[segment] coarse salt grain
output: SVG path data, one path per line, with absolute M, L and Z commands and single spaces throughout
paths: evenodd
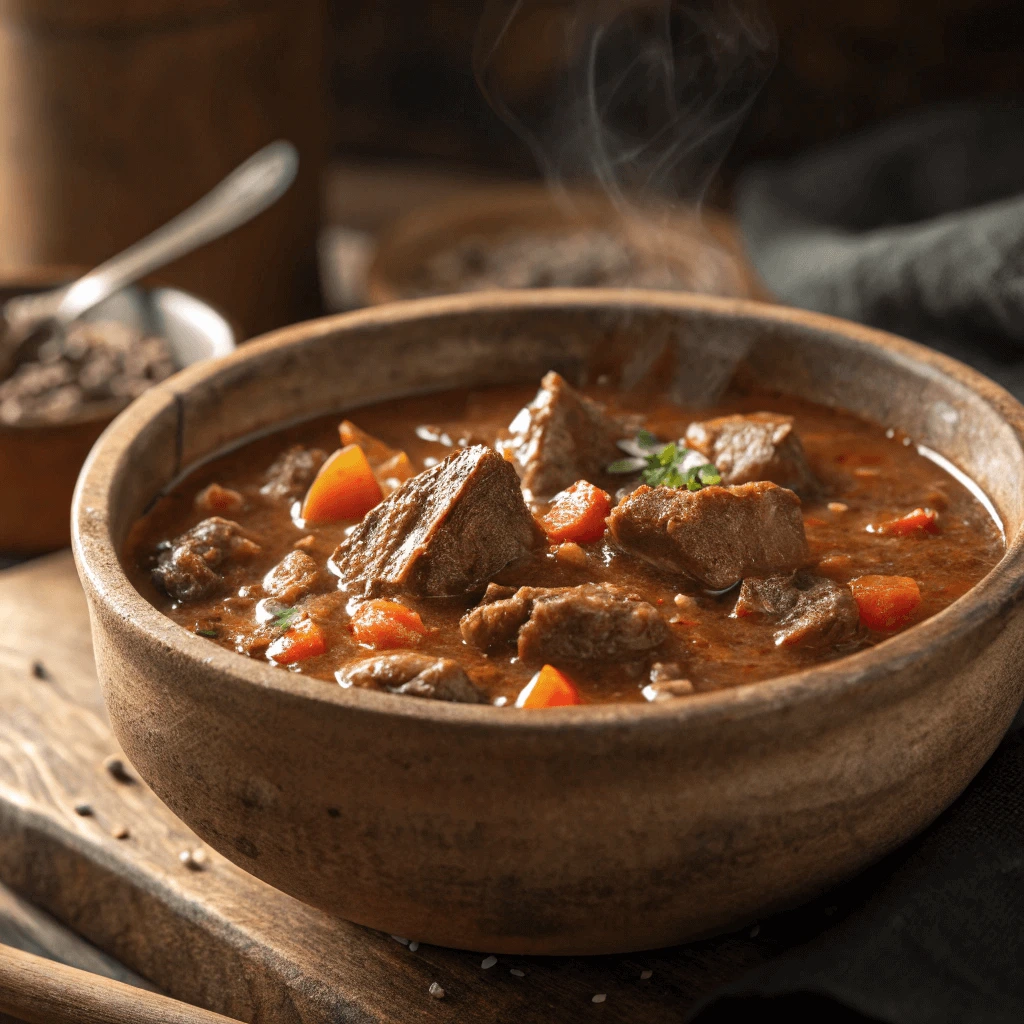
M 600 993 L 592 996 L 592 1003 L 602 1003 L 606 1001 L 606 994 Z
M 647 980 L 651 978 L 654 972 L 650 969 L 641 971 L 640 976 L 641 980 Z
M 419 942 L 414 940 L 409 942 L 409 946 L 408 947 L 410 951 L 414 952 L 418 950 L 420 945 Z
M 525 977 L 525 972 L 518 969 L 512 968 L 509 973 L 514 976 L 519 977 Z
M 495 956 L 492 955 L 485 958 L 481 963 L 481 969 L 487 970 L 496 965 L 499 959 Z
M 694 598 L 688 595 L 681 593 L 677 593 L 674 598 L 674 602 L 678 607 L 683 608 L 693 607 L 696 606 L 696 602 Z
M 445 990 L 436 982 L 432 982 L 428 988 L 428 992 L 430 996 L 436 999 L 443 999 L 445 996 Z
M 749 934 L 750 938 L 756 938 L 760 931 L 760 926 L 755 924 L 751 929 Z
M 409 940 L 406 938 L 400 937 L 396 935 L 389 936 L 396 941 L 406 946 L 410 945 L 409 944 Z

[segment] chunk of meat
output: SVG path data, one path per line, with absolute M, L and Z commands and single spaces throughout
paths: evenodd
M 222 577 L 216 570 L 250 558 L 260 552 L 261 548 L 236 522 L 219 517 L 209 517 L 166 545 L 159 555 L 152 574 L 155 585 L 179 602 L 190 602 L 211 594 L 222 583 Z
M 725 485 L 762 481 L 770 481 L 806 496 L 819 491 L 819 485 L 808 464 L 801 440 L 795 430 L 793 416 L 765 412 L 732 415 L 690 424 L 686 432 L 686 444 L 700 452 L 717 467 Z
M 260 493 L 273 499 L 281 500 L 286 499 L 293 500 L 301 497 L 307 490 L 327 457 L 327 453 L 318 448 L 308 449 L 299 446 L 294 446 L 287 449 L 268 469 Z
M 625 550 L 662 569 L 687 575 L 713 590 L 725 590 L 749 576 L 765 576 L 794 571 L 809 559 L 800 502 L 794 492 L 766 481 L 726 487 L 710 486 L 695 492 L 674 488 L 641 486 L 614 508 L 607 522 L 613 538 Z
M 278 598 L 288 604 L 293 604 L 314 589 L 323 580 L 323 573 L 315 561 L 307 554 L 300 550 L 293 550 L 265 575 L 262 582 L 264 591 L 268 596 Z
M 397 694 L 464 703 L 483 703 L 487 700 L 472 682 L 458 663 L 450 659 L 409 652 L 403 652 L 374 657 L 349 664 L 335 674 L 337 679 L 342 686 L 385 690 Z
M 615 442 L 629 435 L 630 427 L 626 420 L 608 414 L 601 405 L 572 388 L 558 373 L 550 372 L 542 379 L 540 389 L 532 402 L 517 414 L 510 427 L 513 435 L 508 446 L 522 470 L 523 487 L 531 499 L 548 499 L 580 479 L 591 479 L 603 473 L 607 465 L 622 456 Z
M 668 627 L 655 607 L 625 589 L 605 584 L 585 584 L 577 587 L 548 588 L 521 587 L 510 596 L 503 596 L 504 588 L 489 589 L 480 605 L 468 612 L 461 621 L 460 629 L 465 642 L 485 651 L 494 651 L 515 643 L 519 658 L 529 662 L 601 659 L 620 660 L 632 658 L 659 645 L 667 637 Z
M 244 508 L 245 501 L 243 495 L 235 490 L 223 487 L 216 483 L 212 483 L 196 495 L 194 503 L 201 512 L 208 515 L 229 515 L 236 514 Z
M 850 586 L 805 572 L 793 574 L 744 579 L 735 608 L 735 614 L 740 617 L 761 614 L 776 618 L 778 626 L 774 637 L 776 645 L 811 644 L 838 644 L 855 636 L 859 623 L 859 610 Z
M 543 542 L 543 534 L 526 506 L 514 468 L 495 451 L 482 445 L 459 450 L 438 465 L 412 478 L 370 511 L 333 553 L 332 560 L 344 589 L 370 597 L 403 593 L 420 596 L 459 595 L 483 590 L 488 580 L 506 565 Z

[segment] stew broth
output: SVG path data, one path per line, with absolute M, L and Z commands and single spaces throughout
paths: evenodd
M 665 440 L 684 437 L 692 421 L 765 411 L 791 416 L 819 488 L 803 497 L 801 511 L 814 578 L 846 584 L 863 577 L 894 576 L 916 580 L 921 602 L 898 626 L 903 629 L 942 610 L 978 582 L 1000 559 L 1004 545 L 1000 529 L 974 494 L 918 451 L 911 439 L 843 412 L 776 395 L 736 395 L 715 409 L 686 410 L 665 400 L 633 403 L 600 386 L 583 389 L 615 414 L 641 414 L 647 431 Z M 295 621 L 279 614 L 268 622 L 262 579 L 297 546 L 322 568 L 354 528 L 349 520 L 310 526 L 296 518 L 296 502 L 262 495 L 268 469 L 287 447 L 338 449 L 338 417 L 323 419 L 255 440 L 192 471 L 134 526 L 124 556 L 133 583 L 155 606 L 179 624 L 228 649 L 265 660 L 273 637 L 293 627 Z M 571 679 L 583 703 L 642 701 L 651 697 L 650 682 L 657 675 L 685 678 L 696 693 L 780 676 L 878 643 L 894 632 L 862 621 L 835 643 L 780 642 L 778 615 L 742 614 L 736 586 L 717 594 L 694 578 L 656 566 L 625 549 L 607 532 L 597 541 L 559 546 L 545 543 L 500 569 L 490 579 L 501 587 L 576 587 L 585 583 L 610 584 L 631 591 L 658 610 L 668 636 L 650 651 L 617 658 L 568 659 L 557 667 Z M 372 405 L 347 413 L 362 430 L 407 454 L 416 472 L 432 467 L 458 448 L 477 443 L 492 445 L 509 437 L 509 423 L 534 395 L 535 388 L 518 386 L 447 392 Z M 216 592 L 193 601 L 177 600 L 154 585 L 152 571 L 159 552 L 211 513 L 197 508 L 197 499 L 211 483 L 241 495 L 242 506 L 222 514 L 237 523 L 260 548 L 238 563 L 223 566 Z M 419 614 L 427 633 L 408 640 L 411 649 L 457 661 L 489 702 L 512 705 L 541 666 L 520 658 L 515 647 L 488 652 L 465 641 L 459 622 L 482 598 L 479 591 L 442 597 L 405 594 L 392 598 Z M 347 663 L 376 653 L 356 640 L 351 627 L 362 597 L 340 591 L 337 574 L 324 570 L 304 599 L 324 638 L 324 650 L 286 667 L 337 686 L 336 673 Z M 919 509 L 929 512 L 928 529 L 887 533 L 884 526 Z M 590 483 L 609 491 L 613 505 L 625 479 L 603 472 L 590 474 Z M 552 503 L 538 500 L 532 510 L 542 517 Z

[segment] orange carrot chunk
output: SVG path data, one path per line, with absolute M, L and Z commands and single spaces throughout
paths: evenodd
M 917 583 L 913 578 L 899 576 L 867 575 L 851 580 L 850 585 L 859 608 L 861 622 L 871 630 L 891 632 L 901 629 L 909 623 L 921 603 L 921 594 Z
M 936 534 L 940 532 L 937 513 L 933 509 L 920 507 L 907 514 L 894 520 L 871 527 L 869 532 L 895 536 L 920 536 L 926 534 Z
M 611 510 L 610 495 L 585 480 L 579 480 L 554 498 L 551 509 L 539 520 L 551 544 L 567 542 L 588 543 L 599 540 L 605 532 L 605 521 Z
M 365 602 L 351 619 L 351 629 L 354 639 L 361 645 L 375 649 L 388 649 L 415 646 L 427 630 L 418 613 L 396 602 L 380 599 Z
M 332 454 L 325 462 L 308 490 L 301 508 L 301 518 L 312 524 L 349 520 L 358 521 L 383 498 L 382 490 L 361 447 L 357 445 L 348 445 Z
M 519 694 L 515 703 L 515 707 L 528 709 L 547 708 L 561 706 L 577 705 L 582 703 L 578 690 L 565 674 L 547 663 L 542 668 Z
M 271 644 L 267 651 L 267 657 L 278 664 L 291 664 L 321 655 L 328 649 L 323 631 L 313 620 L 303 620 L 291 628 Z

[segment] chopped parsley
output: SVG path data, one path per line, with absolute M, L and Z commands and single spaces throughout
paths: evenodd
M 209 638 L 216 638 L 220 635 L 216 629 L 208 628 L 197 628 L 194 632 L 198 635 Z
M 640 472 L 643 482 L 653 487 L 662 486 L 677 488 L 685 487 L 690 491 L 698 491 L 703 487 L 721 483 L 720 473 L 714 465 L 706 462 L 702 454 L 686 447 L 680 442 L 662 443 L 646 430 L 640 430 L 635 439 L 619 441 L 618 445 L 629 457 L 616 460 L 606 467 L 608 472 L 614 474 L 629 474 Z
M 298 608 L 294 607 L 289 607 L 280 609 L 274 613 L 269 623 L 274 627 L 288 630 L 293 624 L 300 613 Z

